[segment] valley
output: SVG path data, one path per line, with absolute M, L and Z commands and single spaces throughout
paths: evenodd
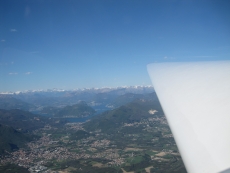
M 11 150 L 6 150 L 1 154 L 0 167 L 0 172 L 10 171 L 11 167 L 26 172 L 42 172 L 46 173 L 63 172 L 77 173 L 96 172 L 106 173 L 125 172 L 145 173 L 176 172 L 181 173 L 186 172 L 185 168 L 163 112 L 156 96 L 152 93 L 148 93 L 139 95 L 130 99 L 131 94 L 118 96 L 110 103 L 115 102 L 121 98 L 129 101 L 113 109 L 105 111 L 98 115 L 94 116 L 85 122 L 70 122 L 66 121 L 62 118 L 50 117 L 35 115 L 26 111 L 14 110 L 15 117 L 22 116 L 21 121 L 23 121 L 23 117 L 30 116 L 26 118 L 30 120 L 30 126 L 24 126 L 20 133 L 35 136 L 28 141 L 24 141 L 24 145 L 19 145 L 17 149 Z M 18 130 L 22 129 L 20 125 L 20 118 L 14 118 L 8 115 L 12 110 L 1 114 L 12 118 L 1 118 L 0 124 L 4 122 Z M 38 123 L 36 127 L 32 125 Z M 16 119 L 19 125 L 14 121 Z

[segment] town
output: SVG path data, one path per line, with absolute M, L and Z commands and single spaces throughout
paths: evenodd
M 6 155 L 1 157 L 1 165 L 11 163 L 26 168 L 31 172 L 44 172 L 51 173 L 66 170 L 64 171 L 71 172 L 84 171 L 84 167 L 74 167 L 73 165 L 69 166 L 67 162 L 74 160 L 80 161 L 80 163 L 87 162 L 85 165 L 95 168 L 113 168 L 122 172 L 129 171 L 131 165 L 140 164 L 147 165 L 139 169 L 144 169 L 147 173 L 150 173 L 154 165 L 165 163 L 171 167 L 176 163 L 182 162 L 171 133 L 167 125 L 167 122 L 164 116 L 161 117 L 151 117 L 147 119 L 144 119 L 139 122 L 125 123 L 122 125 L 120 130 L 122 133 L 107 135 L 100 130 L 90 131 L 84 130 L 84 123 L 66 123 L 64 127 L 60 129 L 47 125 L 43 128 L 34 131 L 34 134 L 41 136 L 39 139 L 28 143 L 26 148 L 22 148 Z M 122 131 L 122 129 L 132 127 L 136 128 L 143 127 L 141 131 L 133 133 Z M 142 144 L 138 142 L 139 137 L 144 139 L 148 136 L 149 140 L 146 139 L 147 142 Z M 120 140 L 122 140 L 126 139 L 126 145 L 120 145 Z M 154 136 L 154 132 L 160 132 L 160 136 Z M 63 161 L 67 164 L 63 166 Z M 75 138 L 76 132 L 78 138 Z M 149 158 L 145 160 L 147 155 Z M 142 164 L 145 162 L 149 164 Z

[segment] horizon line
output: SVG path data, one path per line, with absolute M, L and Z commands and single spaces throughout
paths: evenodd
M 99 87 L 83 88 L 67 89 L 51 88 L 53 89 L 32 89 L 28 90 L 18 91 L 13 92 L 13 91 L 0 92 L 1 95 L 10 95 L 23 93 L 32 92 L 57 92 L 74 91 L 75 91 L 94 90 L 92 89 L 96 90 L 107 89 L 111 89 L 128 88 L 136 88 L 140 87 L 147 88 L 145 87 L 149 88 L 153 88 L 153 86 L 151 85 L 132 85 L 128 86 L 124 85 L 125 86 L 109 87 L 107 86 L 103 87 Z

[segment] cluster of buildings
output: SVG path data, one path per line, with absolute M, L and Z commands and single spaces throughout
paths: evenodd
M 90 136 L 88 139 L 84 139 L 80 142 L 74 143 L 70 142 L 72 146 L 67 148 L 66 146 L 58 143 L 59 141 L 52 140 L 51 135 L 43 133 L 43 136 L 39 140 L 28 143 L 26 149 L 20 149 L 5 156 L 0 159 L 0 164 L 5 165 L 3 164 L 12 163 L 27 168 L 31 173 L 34 172 L 44 171 L 47 172 L 49 170 L 44 165 L 48 162 L 52 160 L 60 161 L 73 159 L 74 160 L 93 158 L 101 158 L 111 160 L 110 165 L 119 165 L 123 163 L 123 159 L 118 157 L 120 157 L 117 151 L 109 149 L 102 152 L 98 152 L 96 148 L 105 148 L 109 146 L 110 142 L 108 139 L 96 140 Z M 78 124 L 74 125 L 72 124 L 68 124 L 69 128 L 78 130 L 83 128 Z M 47 126 L 41 130 L 50 130 L 50 126 Z M 91 153 L 87 152 L 91 150 Z M 76 153 L 76 149 L 78 150 Z
M 60 137 L 59 139 L 54 141 L 52 138 L 52 134 L 48 134 L 51 130 L 55 130 L 50 126 L 48 125 L 41 129 L 39 133 L 43 133 L 43 136 L 39 140 L 28 143 L 27 149 L 21 149 L 17 151 L 10 153 L 2 158 L 0 160 L 0 164 L 4 164 L 11 163 L 27 168 L 31 173 L 40 171 L 45 172 L 49 172 L 49 169 L 45 166 L 47 162 L 54 160 L 56 161 L 71 160 L 89 159 L 90 158 L 95 159 L 102 158 L 110 161 L 107 163 L 103 166 L 119 166 L 125 163 L 125 156 L 123 159 L 118 149 L 114 148 L 111 141 L 107 139 L 100 139 L 96 137 L 91 136 L 87 138 L 77 141 L 71 140 L 68 137 L 64 143 L 63 138 L 65 137 Z M 144 125 L 148 128 L 152 124 L 157 121 L 162 124 L 168 123 L 164 117 L 155 117 L 144 120 L 140 122 L 130 123 L 125 123 L 122 127 L 131 126 L 135 126 Z M 161 161 L 169 161 L 161 157 L 164 155 L 169 154 L 173 154 L 173 150 L 167 150 L 163 149 L 160 155 L 152 156 L 151 159 Z M 76 130 L 83 130 L 81 123 L 68 123 L 66 126 L 67 129 Z M 172 137 L 172 134 L 165 134 L 164 137 Z M 100 135 L 100 131 L 94 133 Z M 153 142 L 159 140 L 156 137 Z M 135 134 L 131 134 L 134 136 Z
M 107 147 L 110 143 L 110 141 L 105 139 L 101 140 L 98 140 L 92 143 L 91 146 L 92 147 Z

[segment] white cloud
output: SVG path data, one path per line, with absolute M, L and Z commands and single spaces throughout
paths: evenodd
M 163 59 L 166 60 L 172 60 L 176 58 L 172 57 L 164 56 Z
M 17 32 L 17 30 L 15 29 L 10 29 L 11 32 Z
M 24 74 L 29 75 L 33 72 L 27 72 Z
M 11 75 L 17 75 L 19 73 L 13 72 L 11 72 L 7 74 Z

